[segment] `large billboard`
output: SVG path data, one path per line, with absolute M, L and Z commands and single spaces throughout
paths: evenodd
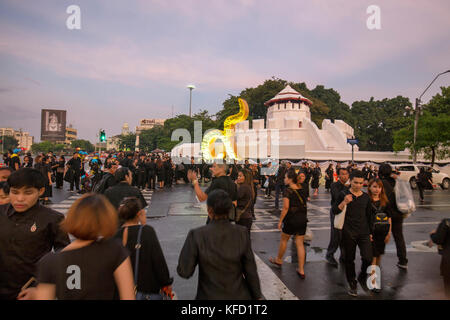
M 62 110 L 42 109 L 41 118 L 41 141 L 65 141 L 66 121 L 66 110 Z

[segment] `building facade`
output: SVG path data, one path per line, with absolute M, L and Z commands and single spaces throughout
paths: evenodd
M 165 119 L 141 119 L 140 122 L 139 126 L 136 126 L 136 134 L 139 135 L 142 131 L 150 129 L 157 125 L 164 125 L 164 122 L 167 120 Z
M 1 137 L 6 136 L 11 136 L 15 138 L 18 142 L 18 148 L 22 148 L 25 150 L 30 150 L 32 145 L 34 141 L 34 137 L 29 135 L 29 132 L 23 131 L 21 130 L 23 129 L 15 130 L 12 128 L 0 128 L 0 135 Z
M 251 128 L 248 120 L 237 123 L 230 139 L 238 158 L 243 159 L 278 159 L 327 161 L 331 160 L 338 161 L 347 161 L 352 159 L 352 147 L 346 140 L 354 138 L 354 129 L 342 120 L 332 121 L 328 119 L 323 119 L 321 130 L 311 119 L 310 107 L 313 103 L 288 85 L 274 97 L 265 103 L 268 109 L 266 119 L 253 119 Z M 400 152 L 383 152 L 361 151 L 355 144 L 353 157 L 354 161 L 393 162 L 411 162 L 411 153 L 408 149 Z M 171 153 L 173 157 L 202 157 L 201 150 L 199 143 L 185 143 L 172 149 Z M 216 155 L 223 151 L 223 146 L 220 141 L 214 145 Z M 423 155 L 418 155 L 418 161 L 424 161 Z

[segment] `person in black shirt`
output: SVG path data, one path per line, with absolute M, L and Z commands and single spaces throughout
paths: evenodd
M 104 194 L 115 208 L 118 209 L 121 202 L 124 198 L 129 197 L 137 197 L 141 202 L 142 209 L 148 205 L 141 192 L 137 187 L 131 186 L 132 180 L 132 174 L 130 170 L 126 167 L 122 167 L 117 170 L 114 175 L 114 180 L 118 183 L 106 189 Z
M 77 191 L 80 191 L 79 185 L 80 183 L 80 179 L 82 167 L 82 163 L 78 153 L 74 152 L 72 157 L 66 164 L 68 170 L 72 170 L 73 175 L 73 179 L 71 179 L 70 186 L 70 190 L 68 191 L 73 191 L 75 185 Z
M 116 211 L 103 195 L 93 194 L 86 194 L 76 201 L 69 210 L 66 218 L 61 225 L 62 229 L 75 237 L 74 241 L 60 252 L 46 254 L 39 263 L 38 270 L 38 286 L 34 297 L 39 300 L 52 300 L 56 298 L 60 300 L 112 300 L 115 296 L 116 286 L 121 299 L 135 300 L 134 290 L 133 275 L 128 251 L 122 245 L 118 239 L 113 238 L 117 230 L 117 215 Z
M 237 203 L 236 210 L 242 213 L 239 219 L 236 223 L 237 224 L 247 227 L 248 232 L 250 233 L 251 228 L 253 221 L 252 217 L 254 210 L 254 198 L 256 198 L 256 195 L 253 189 L 252 174 L 247 170 L 239 170 L 238 177 L 236 181 L 238 186 L 237 193 Z
M 234 181 L 236 181 L 236 180 L 238 176 L 238 170 L 236 162 L 236 160 L 234 160 L 234 163 L 230 165 L 229 174 L 230 178 Z
M 11 156 L 9 162 L 9 167 L 10 167 L 15 171 L 19 170 L 21 166 L 20 157 L 19 158 L 20 153 L 20 149 L 15 149 L 13 154 Z
M 422 204 L 424 201 L 424 195 L 423 191 L 426 189 L 432 189 L 432 182 L 429 178 L 427 173 L 425 172 L 425 168 L 420 166 L 419 173 L 417 176 L 417 185 L 419 190 L 420 200 Z
M 326 179 L 325 188 L 328 192 L 329 191 L 333 182 L 334 174 L 333 164 L 329 164 L 328 169 L 327 167 L 326 172 L 325 181 Z
M 286 171 L 286 168 L 284 164 L 282 164 L 278 167 L 278 171 L 275 178 L 275 209 L 279 209 L 279 196 L 280 192 L 284 192 L 285 185 L 284 183 L 284 179 Z
M 447 299 L 450 299 L 450 219 L 443 219 L 436 230 L 432 231 L 430 234 L 431 241 L 440 246 L 440 250 L 439 252 L 442 256 L 440 267 L 441 275 L 443 276 L 444 284 L 444 288 Z
M 349 289 L 348 294 L 352 296 L 357 296 L 357 285 L 355 269 L 355 259 L 356 247 L 359 246 L 362 263 L 361 266 L 361 271 L 357 279 L 365 289 L 366 287 L 367 271 L 372 262 L 372 238 L 373 226 L 371 200 L 369 196 L 361 190 L 364 182 L 364 176 L 362 172 L 358 170 L 353 170 L 350 176 L 351 186 L 349 190 L 345 190 L 340 193 L 332 209 L 335 215 L 341 214 L 346 206 L 345 218 L 342 231 L 342 241 L 344 249 L 344 256 L 346 276 L 349 284 Z
M 61 189 L 63 186 L 63 180 L 65 168 L 65 160 L 64 156 L 60 156 L 58 162 L 57 161 L 56 176 L 56 187 L 57 189 Z
M 298 175 L 297 181 L 300 188 L 301 193 L 302 193 L 307 201 L 310 201 L 309 187 L 306 181 L 306 176 L 304 172 L 300 172 Z
M 328 263 L 334 266 L 338 267 L 338 262 L 335 260 L 334 255 L 340 245 L 341 247 L 341 256 L 340 261 L 343 262 L 343 248 L 341 244 L 341 230 L 334 228 L 334 222 L 335 216 L 333 212 L 333 207 L 336 203 L 338 197 L 341 192 L 348 189 L 347 183 L 349 179 L 349 174 L 347 168 L 339 168 L 338 172 L 338 181 L 331 184 L 331 198 L 330 221 L 331 224 L 330 229 L 330 241 L 327 250 L 326 259 Z
M 316 165 L 314 169 L 312 171 L 312 177 L 311 188 L 314 189 L 314 193 L 313 196 L 318 196 L 318 191 L 319 187 L 320 179 L 322 175 L 319 163 L 316 163 Z
M 137 163 L 136 171 L 137 181 L 137 187 L 140 189 L 145 189 L 146 181 L 147 180 L 146 173 L 145 154 L 141 154 L 140 157 L 140 158 Z
M 289 240 L 291 236 L 295 236 L 295 242 L 297 246 L 298 264 L 298 268 L 297 273 L 301 279 L 305 279 L 304 267 L 306 255 L 304 245 L 304 237 L 307 225 L 307 212 L 306 199 L 300 190 L 297 180 L 297 176 L 294 170 L 286 171 L 285 180 L 285 184 L 289 186 L 287 187 L 283 194 L 283 207 L 278 225 L 278 229 L 282 231 L 277 259 L 270 258 L 269 260 L 273 265 L 281 266 L 283 262 L 283 257 Z
M 138 198 L 134 197 L 130 197 L 123 199 L 118 210 L 120 220 L 125 221 L 115 237 L 121 239 L 123 245 L 129 250 L 133 270 L 136 270 L 136 247 L 139 230 L 141 227 L 141 244 L 139 256 L 139 263 L 137 267 L 137 276 L 135 273 L 137 291 L 149 297 L 149 300 L 163 300 L 160 291 L 165 287 L 170 293 L 173 280 L 170 276 L 165 258 L 155 231 L 152 227 L 146 224 L 146 212 Z
M 37 156 L 35 160 L 35 169 L 39 170 L 41 172 L 45 179 L 45 191 L 41 196 L 44 205 L 49 203 L 49 199 L 48 198 L 52 196 L 52 185 L 51 174 L 51 170 L 49 162 L 49 158 L 45 156 L 44 157 L 38 156 Z
M 32 157 L 27 155 L 26 155 L 23 160 L 22 167 L 31 168 L 33 167 L 32 163 L 33 163 Z
M 397 208 L 396 198 L 394 190 L 396 182 L 395 178 L 396 176 L 392 171 L 392 167 L 388 164 L 382 164 L 379 168 L 379 175 L 384 187 L 387 196 L 392 208 L 392 233 L 396 246 L 398 260 L 397 267 L 403 270 L 407 270 L 408 266 L 407 267 L 408 262 L 407 255 L 406 245 L 403 233 L 403 215 Z
M 229 211 L 232 207 L 232 202 L 228 194 L 223 190 L 217 189 L 210 192 L 207 201 L 208 215 L 212 223 L 189 231 L 186 240 L 180 253 L 177 269 L 177 273 L 183 278 L 191 278 L 198 263 L 199 267 L 199 273 L 196 300 L 211 300 L 215 299 L 226 300 L 239 300 L 262 299 L 263 297 L 249 234 L 244 226 L 230 224 L 228 217 Z
M 375 179 L 368 182 L 368 193 L 371 199 L 372 209 L 373 214 L 372 218 L 373 222 L 373 233 L 372 238 L 373 258 L 372 265 L 380 267 L 381 261 L 381 257 L 384 253 L 386 243 L 388 243 L 390 239 L 391 225 L 392 225 L 391 220 L 392 212 L 386 195 L 384 191 L 384 187 L 382 181 L 379 179 Z M 375 281 L 376 279 L 372 282 L 373 291 L 378 294 L 381 290 L 380 282 L 381 275 L 377 275 L 379 281 Z
M 148 189 L 152 189 L 154 190 L 156 186 L 156 166 L 155 159 L 153 158 L 149 158 L 146 162 L 147 173 L 148 183 Z
M 10 187 L 10 204 L 0 205 L 0 299 L 31 299 L 35 288 L 29 288 L 22 291 L 20 290 L 31 278 L 36 276 L 36 264 L 42 257 L 53 249 L 58 251 L 70 243 L 67 233 L 61 230 L 59 225 L 65 216 L 49 208 L 40 205 L 38 200 L 40 195 L 44 193 L 45 179 L 38 170 L 30 168 L 23 168 L 11 174 L 7 181 Z
M 226 164 L 222 164 L 214 163 L 211 169 L 212 174 L 214 178 L 210 186 L 203 192 L 200 188 L 198 182 L 196 173 L 191 171 L 188 172 L 188 177 L 189 181 L 191 181 L 198 199 L 201 203 L 202 202 L 208 199 L 208 194 L 214 190 L 219 189 L 224 190 L 230 197 L 235 207 L 236 207 L 237 203 L 237 188 L 236 184 L 232 181 L 230 177 L 226 175 L 227 169 L 228 169 Z M 208 216 L 207 222 L 208 224 L 210 220 Z M 231 209 L 234 210 L 234 208 Z

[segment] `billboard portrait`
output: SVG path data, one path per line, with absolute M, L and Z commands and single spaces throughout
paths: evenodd
M 65 141 L 66 121 L 66 110 L 62 110 L 42 109 L 41 116 L 41 141 Z

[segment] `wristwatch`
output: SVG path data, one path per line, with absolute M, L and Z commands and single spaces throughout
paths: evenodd
M 198 180 L 193 180 L 192 183 L 193 187 L 194 186 L 198 183 Z

